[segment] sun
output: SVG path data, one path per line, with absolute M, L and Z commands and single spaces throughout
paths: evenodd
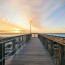
M 15 30 L 16 34 L 17 33 L 21 32 L 19 30 Z
M 15 32 L 13 33 L 20 33 L 20 30 L 18 29 L 13 31 Z

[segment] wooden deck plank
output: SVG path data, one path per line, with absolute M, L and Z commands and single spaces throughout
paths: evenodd
M 52 60 L 50 55 L 45 49 L 41 42 L 38 38 L 33 38 L 22 48 L 24 49 L 20 49 L 14 56 L 12 60 L 13 61 L 9 61 L 11 62 L 7 65 L 55 65 Z

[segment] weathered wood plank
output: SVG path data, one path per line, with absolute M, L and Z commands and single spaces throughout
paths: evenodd
M 19 52 L 15 54 L 12 60 L 13 61 L 9 61 L 11 62 L 7 65 L 55 65 L 52 60 L 51 57 L 48 52 L 47 52 L 38 38 L 33 38 L 22 48 L 24 49 L 21 49 L 18 51 Z

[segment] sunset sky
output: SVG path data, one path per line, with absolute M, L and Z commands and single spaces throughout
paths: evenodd
M 28 32 L 27 31 L 29 32 L 30 28 L 30 21 L 32 21 L 31 24 L 32 32 L 45 33 L 65 33 L 65 0 L 0 0 L 0 33 L 7 32 L 11 32 L 9 33 L 14 32 L 12 33 L 19 32 L 17 31 L 18 29 L 20 33 L 21 32 L 24 31 Z

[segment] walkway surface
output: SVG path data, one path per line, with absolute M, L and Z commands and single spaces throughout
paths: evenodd
M 55 65 L 52 60 L 50 55 L 46 50 L 39 39 L 37 38 L 31 38 L 31 40 L 26 44 L 25 45 L 23 48 L 24 49 L 21 49 L 15 54 L 13 58 L 8 65 Z

